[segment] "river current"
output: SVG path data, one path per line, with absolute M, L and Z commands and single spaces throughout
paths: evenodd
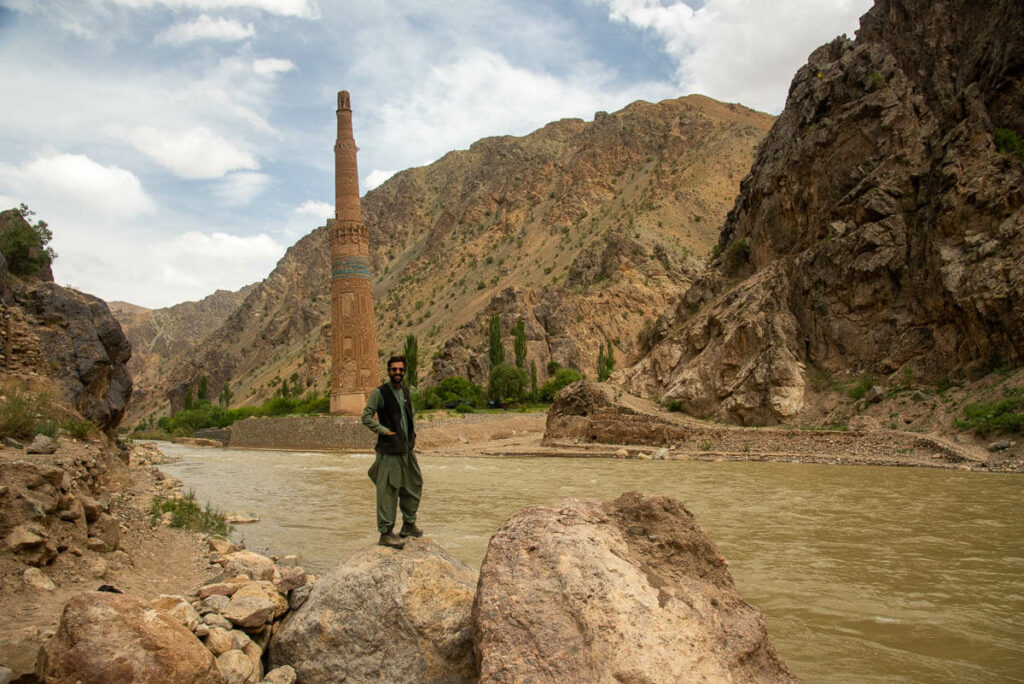
M 490 535 L 514 512 L 528 505 L 551 504 L 564 497 L 611 499 L 630 489 L 667 495 L 682 500 L 727 559 L 739 593 L 764 613 L 772 642 L 802 682 L 853 683 L 1024 682 L 1024 477 L 932 469 L 776 463 L 653 461 L 554 458 L 512 459 L 420 457 L 425 483 L 418 523 L 428 535 L 466 564 L 479 569 Z M 250 511 L 262 518 L 258 524 L 237 526 L 233 538 L 262 553 L 298 553 L 306 570 L 322 574 L 363 546 L 376 542 L 373 487 L 365 474 L 373 455 L 202 449 L 161 443 L 161 450 L 181 461 L 159 466 L 220 511 Z

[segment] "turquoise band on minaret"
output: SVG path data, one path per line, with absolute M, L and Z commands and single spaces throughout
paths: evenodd
M 332 261 L 331 275 L 332 279 L 351 277 L 360 277 L 371 279 L 370 267 L 368 258 L 359 256 L 345 256 Z

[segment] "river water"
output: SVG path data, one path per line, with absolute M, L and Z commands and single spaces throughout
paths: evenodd
M 552 503 L 566 496 L 609 500 L 630 489 L 668 495 L 684 502 L 728 560 L 739 593 L 764 613 L 773 644 L 803 682 L 852 683 L 1024 682 L 1024 477 L 947 470 L 773 463 L 650 461 L 603 459 L 488 459 L 433 457 L 419 459 L 426 480 L 418 522 L 429 536 L 466 564 L 479 569 L 490 535 L 514 512 L 528 505 Z M 306 570 L 320 574 L 376 539 L 373 487 L 365 474 L 373 455 L 201 449 L 161 443 L 164 453 L 183 459 L 160 467 L 221 511 L 249 510 L 262 518 L 258 524 L 237 526 L 234 537 L 260 553 L 299 554 Z

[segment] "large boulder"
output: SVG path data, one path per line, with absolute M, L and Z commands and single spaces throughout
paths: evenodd
M 725 560 L 682 503 L 666 497 L 627 493 L 611 503 L 566 499 L 555 506 L 526 508 L 512 517 L 492 536 L 481 570 L 473 612 L 473 633 L 482 682 L 691 682 L 704 681 L 783 682 L 796 680 L 769 642 L 760 612 L 737 595 Z
M 455 559 L 434 542 L 423 539 L 410 539 L 402 551 L 377 546 L 367 547 L 317 581 L 307 601 L 288 617 L 270 641 L 270 668 L 289 664 L 303 683 L 310 684 L 346 681 L 427 682 L 458 682 L 475 680 L 475 668 L 469 620 L 477 573 Z
M 51 374 L 71 404 L 85 417 L 107 432 L 114 431 L 122 418 L 132 391 L 132 381 L 126 366 L 131 354 L 131 347 L 103 299 L 44 281 L 16 297 L 24 310 L 36 323 L 35 333 Z
M 177 684 L 181 682 L 192 682 L 198 684 L 221 684 L 222 678 L 213 655 L 188 629 L 166 613 L 152 608 L 129 596 L 103 592 L 87 592 L 74 597 L 65 605 L 57 633 L 47 645 L 48 661 L 45 680 L 50 684 L 105 684 L 109 682 L 148 684 Z

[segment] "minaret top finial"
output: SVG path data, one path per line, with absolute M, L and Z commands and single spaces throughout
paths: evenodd
M 351 107 L 350 98 L 349 92 L 344 90 L 338 92 L 338 109 L 351 111 Z

